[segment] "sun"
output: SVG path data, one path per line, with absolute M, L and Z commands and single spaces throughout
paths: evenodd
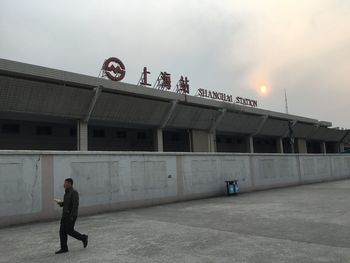
M 261 95 L 262 93 L 263 95 L 267 93 L 267 89 L 266 85 L 261 85 L 260 88 Z

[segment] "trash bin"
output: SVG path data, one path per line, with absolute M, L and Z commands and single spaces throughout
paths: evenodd
M 227 194 L 228 196 L 236 194 L 238 194 L 239 190 L 239 189 L 238 185 L 237 180 L 233 180 L 231 181 L 225 181 L 226 185 Z

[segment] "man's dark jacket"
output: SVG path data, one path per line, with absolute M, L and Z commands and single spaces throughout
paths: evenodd
M 69 188 L 65 189 L 65 193 L 63 203 L 59 205 L 62 207 L 63 207 L 62 216 L 63 218 L 67 218 L 68 217 L 72 219 L 76 218 L 78 214 L 79 200 L 79 195 L 77 191 L 72 187 Z

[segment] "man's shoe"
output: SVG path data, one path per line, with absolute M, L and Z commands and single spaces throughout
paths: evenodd
M 88 235 L 85 235 L 85 237 L 83 241 L 82 240 L 84 247 L 85 248 L 86 248 L 88 244 Z
M 61 249 L 57 251 L 56 250 L 55 254 L 60 254 L 69 252 L 68 251 L 68 249 Z

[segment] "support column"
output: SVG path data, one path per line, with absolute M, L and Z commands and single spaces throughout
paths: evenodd
M 216 132 L 212 132 L 214 133 L 210 133 L 208 134 L 209 146 L 209 152 L 217 152 L 216 141 Z
M 249 136 L 247 139 L 247 152 L 250 153 L 254 153 L 254 143 L 253 136 Z
M 298 137 L 297 142 L 298 153 L 307 153 L 307 147 L 306 140 L 304 139 L 299 138 Z
M 154 150 L 159 152 L 163 152 L 164 151 L 163 146 L 163 129 L 157 128 L 155 131 L 154 146 Z
M 341 153 L 344 152 L 344 143 L 340 142 L 342 143 L 339 143 L 338 151 Z
M 209 152 L 210 150 L 210 134 L 208 131 L 192 130 L 192 147 L 193 145 L 192 151 L 195 152 Z
M 88 123 L 80 120 L 77 122 L 77 145 L 78 151 L 88 151 Z
M 216 135 L 216 127 L 219 125 L 223 118 L 227 110 L 225 108 L 221 108 L 223 109 L 218 110 L 218 114 L 216 118 L 214 120 L 213 118 L 212 124 L 209 130 L 208 138 L 209 152 L 217 152 Z
M 282 138 L 278 138 L 276 142 L 277 149 L 277 153 L 281 153 L 282 154 L 284 153 L 283 140 Z
M 326 144 L 325 141 L 322 141 L 321 144 L 321 153 L 326 154 L 327 152 L 326 148 Z

